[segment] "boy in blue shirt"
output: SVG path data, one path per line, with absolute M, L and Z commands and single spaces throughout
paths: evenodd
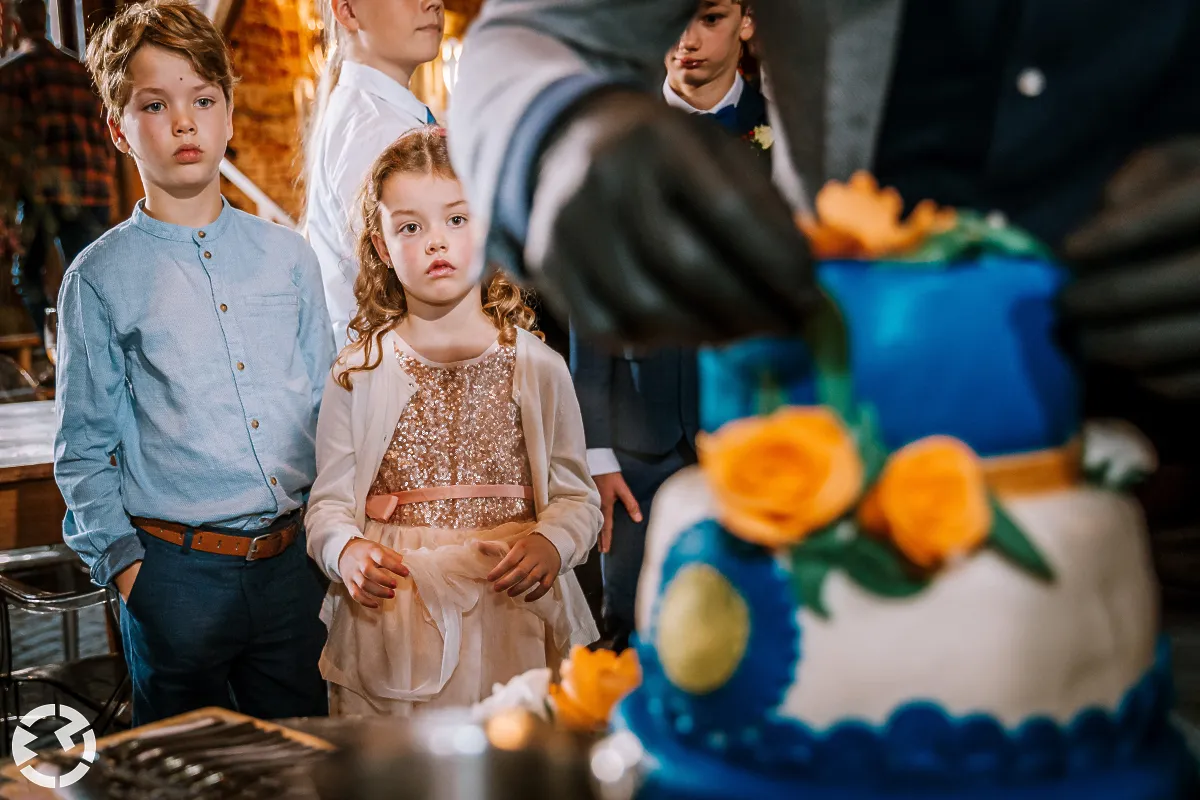
M 134 691 L 133 721 L 138 725 L 208 705 L 231 707 L 260 718 L 325 714 L 327 694 L 317 666 L 326 633 L 318 617 L 324 590 L 303 544 L 302 511 L 315 473 L 314 434 L 320 395 L 335 351 L 315 254 L 298 234 L 231 208 L 220 194 L 219 167 L 232 132 L 232 68 L 226 44 L 206 16 L 185 0 L 164 0 L 127 6 L 100 30 L 88 48 L 88 65 L 107 109 L 109 129 L 117 149 L 135 160 L 146 194 L 131 216 L 79 255 L 64 276 L 59 301 L 56 479 L 68 506 L 63 538 L 88 564 L 96 584 L 115 585 L 122 598 L 121 628 Z

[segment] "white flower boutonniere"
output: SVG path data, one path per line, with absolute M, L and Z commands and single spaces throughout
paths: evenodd
M 750 137 L 751 141 L 764 151 L 768 150 L 773 146 L 774 140 L 773 132 L 770 126 L 764 124 L 753 129 Z

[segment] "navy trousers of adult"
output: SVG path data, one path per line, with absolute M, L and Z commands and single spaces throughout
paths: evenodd
M 255 561 L 188 549 L 163 541 L 138 530 L 146 555 L 127 602 L 122 604 L 121 631 L 133 689 L 133 724 L 141 725 L 208 706 L 229 708 L 262 719 L 328 715 L 327 688 L 317 665 L 327 634 L 319 615 L 325 590 L 317 567 L 308 558 L 303 534 L 279 556 Z
M 35 332 L 42 335 L 46 308 L 55 302 L 46 295 L 45 266 L 52 250 L 57 248 L 63 271 L 70 265 L 78 254 L 108 229 L 110 213 L 108 207 L 83 207 L 71 208 L 55 205 L 37 207 L 25 203 L 25 215 L 21 227 L 32 226 L 34 232 L 26 253 L 14 259 L 12 270 L 15 287 L 32 320 Z
M 643 456 L 619 450 L 615 451 L 625 480 L 639 505 L 643 521 L 639 523 L 632 519 L 619 499 L 614 506 L 613 533 L 609 552 L 601 556 L 604 595 L 603 610 L 604 634 L 618 650 L 625 647 L 635 627 L 636 590 L 642 567 L 648 526 L 654 497 L 664 482 L 677 471 L 696 462 L 696 457 L 690 446 L 682 442 L 664 456 Z

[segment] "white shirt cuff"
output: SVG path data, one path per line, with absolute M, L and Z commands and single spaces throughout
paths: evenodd
M 586 450 L 586 455 L 589 473 L 594 476 L 621 472 L 621 468 L 614 451 L 609 448 L 595 448 Z

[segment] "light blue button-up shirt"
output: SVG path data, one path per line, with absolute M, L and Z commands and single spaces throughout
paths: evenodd
M 318 264 L 311 247 L 296 233 L 224 205 L 219 218 L 204 228 L 181 227 L 150 218 L 139 203 L 131 218 L 108 232 L 78 256 L 64 277 L 58 302 L 56 479 L 68 507 L 63 538 L 90 568 L 93 581 L 104 586 L 144 554 L 130 522 L 130 516 L 247 530 L 261 528 L 304 504 L 315 474 L 315 425 L 324 381 L 335 354 Z

